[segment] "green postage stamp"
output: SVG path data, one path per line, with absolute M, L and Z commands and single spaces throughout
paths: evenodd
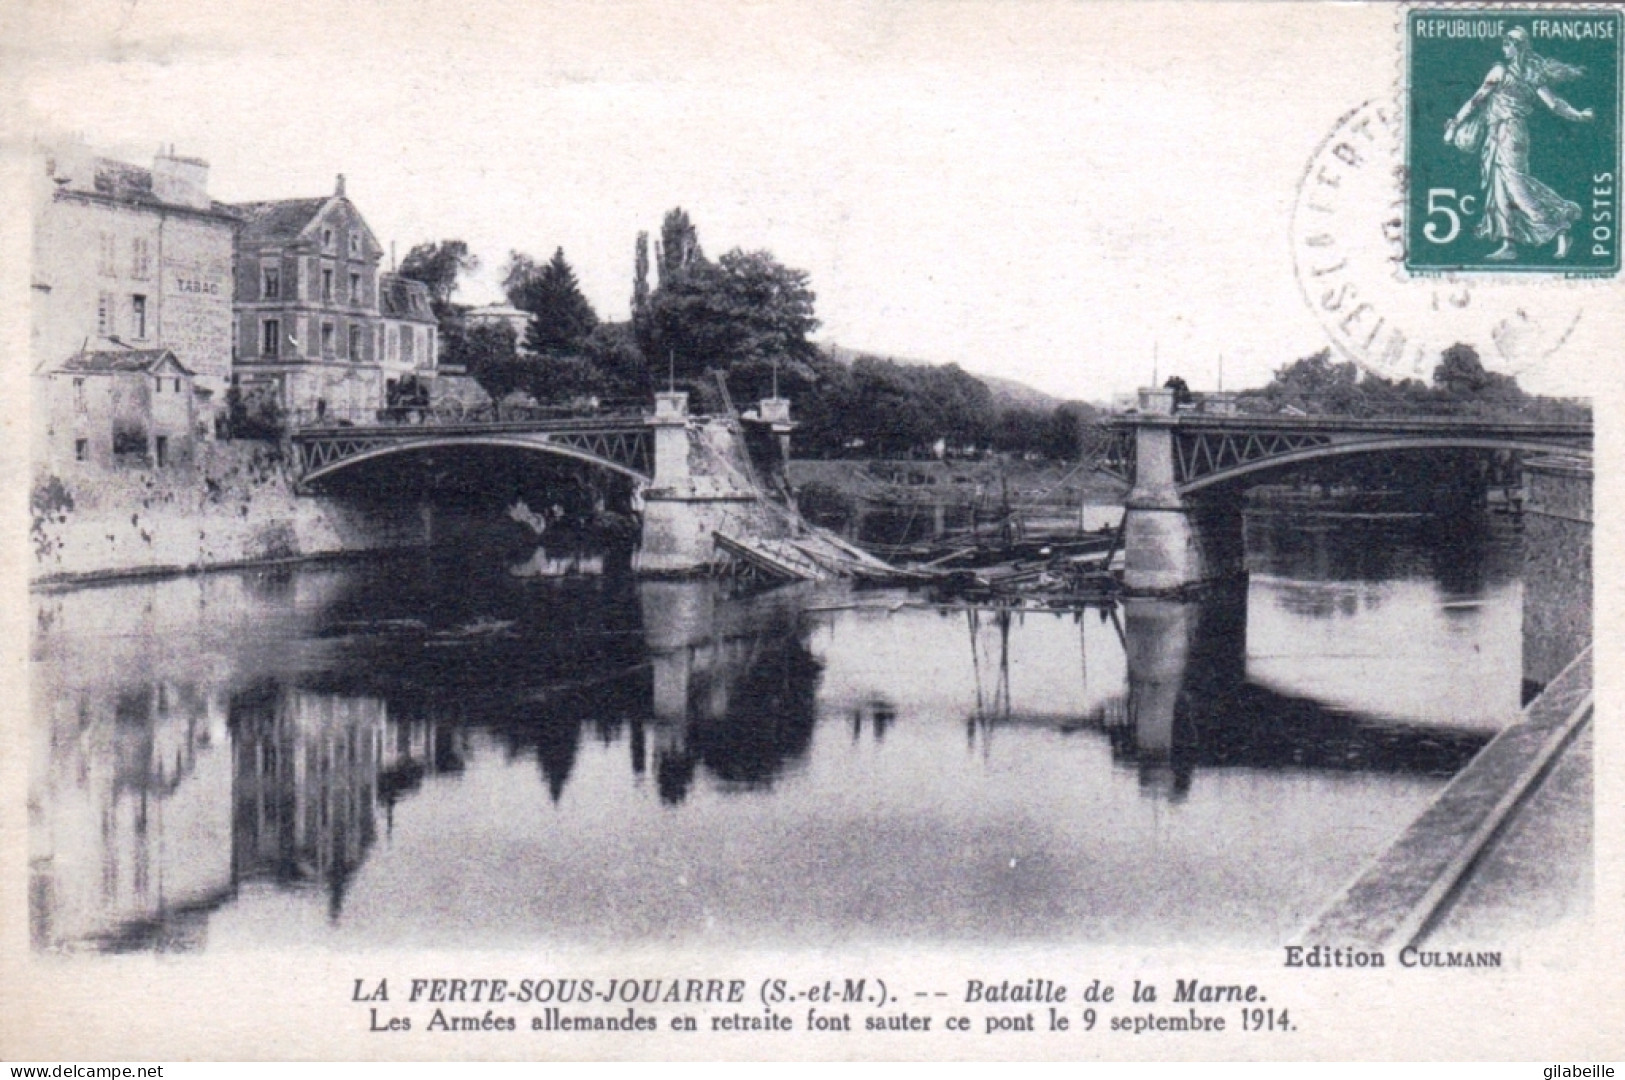
M 1591 8 L 1516 9 L 1486 6 L 1412 9 L 1406 18 L 1407 137 L 1406 268 L 1413 272 L 1529 272 L 1611 276 L 1620 270 L 1621 10 Z

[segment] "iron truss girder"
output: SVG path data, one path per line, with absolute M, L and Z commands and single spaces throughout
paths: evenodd
M 584 454 L 607 461 L 647 477 L 653 476 L 652 443 L 648 429 L 623 429 L 598 430 L 549 433 L 545 440 L 551 444 L 567 446 Z
M 1179 431 L 1175 437 L 1175 482 L 1183 484 L 1217 473 L 1266 459 L 1302 450 L 1329 445 L 1334 441 L 1331 435 L 1289 431 L 1198 431 Z
M 532 444 L 538 449 L 556 447 L 574 458 L 600 462 L 652 480 L 654 471 L 652 434 L 646 427 L 622 425 L 603 428 L 574 428 L 570 430 L 492 431 L 482 433 L 437 431 L 416 429 L 359 434 L 339 433 L 297 433 L 292 440 L 300 478 L 332 468 L 357 457 L 393 449 L 431 448 L 447 444 L 449 439 L 464 445 L 514 446 L 515 441 Z
M 1110 429 L 1101 455 L 1095 469 L 1129 484 L 1134 483 L 1137 439 L 1134 429 L 1119 427 Z
M 301 475 L 336 464 L 353 457 L 368 453 L 394 441 L 385 439 L 340 437 L 338 438 L 304 439 L 296 440 Z

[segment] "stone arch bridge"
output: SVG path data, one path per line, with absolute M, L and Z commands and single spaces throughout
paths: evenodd
M 1347 456 L 1448 449 L 1467 449 L 1562 455 L 1590 459 L 1593 427 L 1589 422 L 1508 421 L 1469 417 L 1408 417 L 1373 419 L 1333 416 L 1250 416 L 1214 409 L 1175 410 L 1172 391 L 1140 391 L 1140 411 L 1113 417 L 1105 456 L 1097 467 L 1132 485 L 1125 504 L 1125 588 L 1140 592 L 1168 592 L 1219 575 L 1228 552 L 1240 551 L 1239 513 L 1214 512 L 1239 509 L 1240 490 L 1255 479 L 1307 462 Z M 1223 399 L 1208 399 L 1202 406 L 1223 405 Z

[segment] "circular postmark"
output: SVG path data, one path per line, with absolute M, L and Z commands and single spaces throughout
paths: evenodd
M 1344 115 L 1316 151 L 1299 185 L 1291 229 L 1295 274 L 1306 303 L 1319 319 L 1337 352 L 1373 374 L 1392 379 L 1429 379 L 1444 350 L 1456 343 L 1472 344 L 1489 370 L 1514 375 L 1527 372 L 1559 352 L 1582 318 L 1579 297 L 1566 281 L 1471 277 L 1455 273 L 1413 278 L 1404 273 L 1405 170 L 1402 163 L 1399 116 L 1391 105 L 1371 100 Z

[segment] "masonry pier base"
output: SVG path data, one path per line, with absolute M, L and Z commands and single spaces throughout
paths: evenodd
M 1162 595 L 1180 592 L 1203 583 L 1237 576 L 1244 572 L 1242 522 L 1239 504 L 1227 504 L 1221 497 L 1191 501 L 1180 494 L 1176 469 L 1174 400 L 1172 391 L 1141 391 L 1142 420 L 1136 431 L 1134 485 L 1126 500 L 1124 532 L 1124 589 L 1131 594 Z
M 684 575 L 708 571 L 715 559 L 715 535 L 755 536 L 771 530 L 770 513 L 764 504 L 768 496 L 757 482 L 736 424 L 690 420 L 686 392 L 657 393 L 655 412 L 648 422 L 653 431 L 654 482 L 642 493 L 642 538 L 635 565 L 640 574 Z

